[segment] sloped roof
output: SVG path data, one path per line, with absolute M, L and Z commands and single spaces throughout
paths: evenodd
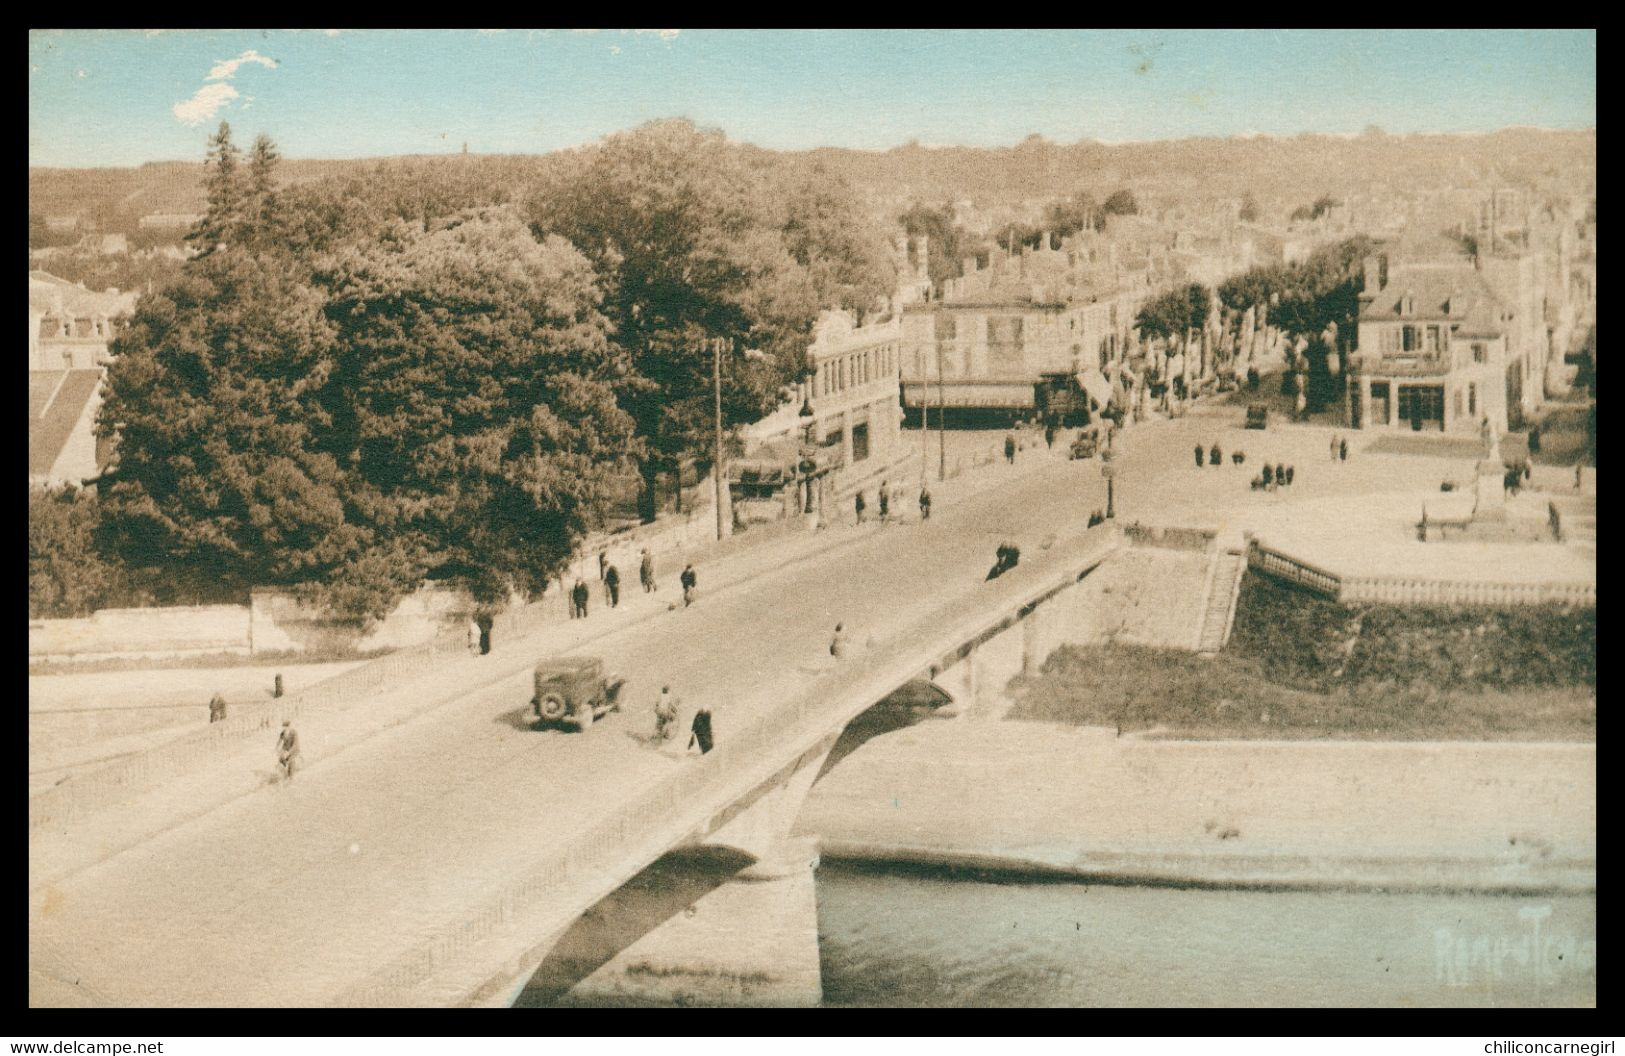
M 1359 312 L 1360 321 L 1432 320 L 1460 323 L 1463 331 L 1478 334 L 1500 334 L 1501 304 L 1480 274 L 1469 266 L 1403 268 L 1390 274 L 1387 282 Z M 1404 311 L 1408 297 L 1410 310 Z
M 93 317 L 98 315 L 111 318 L 133 311 L 137 296 L 135 291 L 118 292 L 94 291 L 38 269 L 29 271 L 29 292 L 30 306 L 49 313 L 66 313 L 76 317 Z
M 97 394 L 103 372 L 98 369 L 64 371 L 30 371 L 29 471 L 31 476 L 48 474 L 70 438 L 87 405 Z M 48 390 L 39 410 L 35 411 L 36 394 L 48 383 L 56 395 L 52 399 Z

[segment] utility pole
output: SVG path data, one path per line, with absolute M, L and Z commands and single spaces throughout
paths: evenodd
M 939 482 L 945 481 L 946 477 L 945 468 L 946 464 L 945 447 L 945 407 L 944 368 L 943 364 L 944 352 L 939 339 L 937 347 L 939 392 Z
M 720 362 L 723 339 L 712 339 L 713 357 L 713 371 L 715 406 L 715 433 L 714 466 L 717 540 L 721 541 L 724 537 L 722 440 L 723 433 L 720 374 Z

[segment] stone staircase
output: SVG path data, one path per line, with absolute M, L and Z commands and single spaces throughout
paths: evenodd
M 1596 496 L 1555 496 L 1549 501 L 1559 516 L 1560 532 L 1559 541 L 1566 543 L 1596 543 Z
M 1246 567 L 1246 553 L 1235 549 L 1222 548 L 1213 556 L 1214 567 L 1197 645 L 1198 655 L 1209 657 L 1216 655 L 1228 639 L 1232 627 L 1241 580 Z

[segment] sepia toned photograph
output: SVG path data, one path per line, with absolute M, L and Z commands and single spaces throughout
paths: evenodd
M 28 32 L 28 1005 L 39 1008 L 1596 1007 L 1596 30 L 35 30 Z

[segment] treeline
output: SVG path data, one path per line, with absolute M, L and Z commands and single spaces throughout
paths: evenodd
M 1289 348 L 1285 384 L 1304 386 L 1308 410 L 1317 411 L 1337 397 L 1341 356 L 1352 348 L 1356 330 L 1359 294 L 1363 291 L 1363 259 L 1376 250 L 1370 239 L 1360 236 L 1318 249 L 1301 263 L 1261 265 L 1223 282 L 1214 290 L 1197 283 L 1178 286 L 1146 302 L 1134 323 L 1143 336 L 1162 340 L 1170 356 L 1186 350 L 1196 334 L 1211 324 L 1216 293 L 1221 343 L 1214 349 L 1216 370 L 1225 370 L 1238 349 L 1222 337 L 1236 337 L 1248 309 L 1282 331 L 1294 344 Z
M 723 421 L 729 429 L 773 410 L 784 386 L 805 376 L 810 329 L 819 309 L 840 305 L 861 315 L 882 309 L 896 279 L 886 236 L 864 220 L 848 186 L 818 169 L 794 168 L 685 122 L 658 122 L 494 180 L 491 167 L 399 164 L 294 186 L 278 185 L 276 146 L 264 135 L 244 154 L 224 123 L 209 144 L 206 217 L 189 236 L 197 252 L 173 283 L 142 298 L 114 345 L 98 432 L 118 440 L 116 464 L 100 481 L 93 526 L 58 516 L 120 573 L 106 580 L 140 584 L 160 603 L 246 594 L 255 585 L 284 585 L 344 616 L 378 617 L 427 579 L 458 580 L 486 601 L 542 591 L 598 519 L 612 484 L 628 471 L 643 479 L 642 514 L 653 518 L 656 478 L 707 457 L 712 417 L 710 340 L 731 342 L 723 373 Z M 31 537 L 31 612 L 81 610 L 99 603 L 94 585 L 34 592 L 35 551 Z

